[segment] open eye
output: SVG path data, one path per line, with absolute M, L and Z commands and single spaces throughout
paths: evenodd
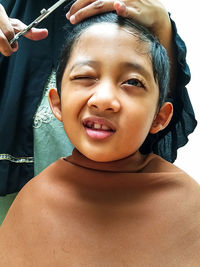
M 140 80 L 136 79 L 133 78 L 128 80 L 124 82 L 123 83 L 123 84 L 137 87 L 145 88 L 144 84 L 140 81 Z

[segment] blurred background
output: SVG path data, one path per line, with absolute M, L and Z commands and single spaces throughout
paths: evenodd
M 190 82 L 187 87 L 196 116 L 197 121 L 199 122 L 195 130 L 189 137 L 189 142 L 182 148 L 178 149 L 178 157 L 174 164 L 187 172 L 190 175 L 200 184 L 200 145 L 200 36 L 200 0 L 194 0 L 188 1 L 184 0 L 180 1 L 170 0 L 160 0 L 171 14 L 171 18 L 175 20 L 179 34 L 185 42 L 187 47 L 187 61 L 189 65 L 192 77 Z

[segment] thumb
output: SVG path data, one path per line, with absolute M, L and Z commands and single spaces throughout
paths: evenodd
M 29 39 L 36 41 L 44 39 L 48 36 L 48 31 L 49 30 L 45 29 L 31 28 L 33 29 L 29 29 L 31 30 L 27 32 L 24 36 Z
M 41 40 L 47 37 L 48 36 L 48 32 L 47 29 L 31 28 L 24 36 L 29 39 L 37 41 L 37 40 Z M 21 21 L 17 19 L 10 18 L 10 21 L 13 28 L 16 34 L 17 33 L 23 30 L 28 26 Z

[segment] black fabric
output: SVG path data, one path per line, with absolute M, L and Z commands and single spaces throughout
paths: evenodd
M 56 68 L 57 60 L 63 40 L 62 28 L 66 20 L 65 15 L 64 6 L 62 5 L 46 19 L 40 23 L 39 27 L 48 29 L 49 33 L 48 38 L 38 42 L 31 41 L 23 37 L 19 38 L 19 48 L 18 52 L 9 57 L 0 56 L 0 195 L 16 192 L 34 175 L 33 160 L 29 159 L 29 163 L 18 163 L 2 159 L 3 155 L 10 155 L 18 161 L 22 157 L 33 157 L 33 117 L 41 98 L 47 78 L 50 75 L 52 68 Z M 0 3 L 4 6 L 10 17 L 17 18 L 28 24 L 40 15 L 40 11 L 44 8 L 48 8 L 56 2 L 52 0 L 28 1 L 24 0 L 6 0 L 4 1 L 0 0 Z
M 48 28 L 49 34 L 47 39 L 37 42 L 31 41 L 23 37 L 19 39 L 19 51 L 10 57 L 4 57 L 0 54 L 0 196 L 19 191 L 26 182 L 32 178 L 34 174 L 33 161 L 33 117 L 41 98 L 47 78 L 55 66 L 63 40 L 62 27 L 66 21 L 65 15 L 66 11 L 63 11 L 63 5 L 38 26 Z M 176 158 L 177 154 L 177 149 L 185 144 L 188 140 L 187 136 L 194 130 L 196 123 L 193 110 L 185 86 L 190 81 L 190 72 L 187 64 L 185 60 L 186 54 L 186 50 L 185 45 L 178 35 L 174 22 L 172 21 L 175 42 L 177 47 L 178 67 L 178 75 L 175 95 L 172 100 L 175 110 L 172 121 L 168 127 L 158 135 L 154 136 L 149 136 L 146 142 L 151 144 L 151 151 L 161 156 L 172 163 Z M 41 9 L 46 8 L 56 2 L 51 0 L 30 1 L 22 0 L 0 0 L 0 2 L 5 8 L 10 16 L 17 18 L 28 24 L 38 16 Z M 8 154 L 18 159 L 21 157 L 29 157 L 29 163 L 18 163 L 2 158 L 4 154 Z
M 140 151 L 144 154 L 152 152 L 160 156 L 166 160 L 173 163 L 177 157 L 177 150 L 188 142 L 188 135 L 192 133 L 196 127 L 197 123 L 191 102 L 187 91 L 186 86 L 189 82 L 191 76 L 189 67 L 186 61 L 186 48 L 185 44 L 177 32 L 177 29 L 174 21 L 172 19 L 171 21 L 173 32 L 173 40 L 176 46 L 177 64 L 177 76 L 175 88 L 176 88 L 172 95 L 169 95 L 167 101 L 172 102 L 174 109 L 173 117 L 169 125 L 162 131 L 157 134 L 152 135 L 150 134 L 146 139 Z

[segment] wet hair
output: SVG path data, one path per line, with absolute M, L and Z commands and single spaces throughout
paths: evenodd
M 141 53 L 146 53 L 150 58 L 152 62 L 152 66 L 153 70 L 154 78 L 158 85 L 159 89 L 159 99 L 158 104 L 159 108 L 165 101 L 168 92 L 169 78 L 169 62 L 166 50 L 159 42 L 157 38 L 153 35 L 144 27 L 127 18 L 121 17 L 114 13 L 110 12 L 99 15 L 91 17 L 75 25 L 71 25 L 68 21 L 65 27 L 66 36 L 63 48 L 59 62 L 57 70 L 56 78 L 57 88 L 59 96 L 61 95 L 61 83 L 65 68 L 69 60 L 71 54 L 74 47 L 77 43 L 84 31 L 91 26 L 98 23 L 110 23 L 119 25 L 123 29 L 135 36 L 139 44 L 138 46 L 137 49 L 141 49 Z M 139 45 L 144 44 L 143 46 Z

